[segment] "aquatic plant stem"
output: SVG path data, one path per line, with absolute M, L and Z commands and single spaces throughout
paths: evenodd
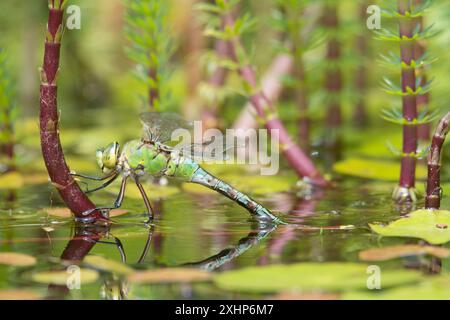
M 328 128 L 338 128 L 342 121 L 341 106 L 339 100 L 339 95 L 342 89 L 342 73 L 340 68 L 337 63 L 341 57 L 341 44 L 339 40 L 336 36 L 330 36 L 327 45 L 326 59 L 329 64 L 326 71 L 325 88 L 331 97 L 328 108 L 326 119 L 326 124 Z M 326 4 L 323 9 L 323 26 L 328 29 L 331 34 L 335 34 L 339 26 L 338 8 L 336 4 Z
M 431 132 L 431 124 L 428 122 L 423 124 L 419 125 L 418 130 L 418 140 L 421 141 L 427 142 L 430 140 Z M 414 51 L 414 60 L 418 61 L 419 59 L 423 57 L 426 52 L 426 47 L 423 39 L 415 42 Z M 418 111 L 425 108 L 429 107 L 430 97 L 430 93 L 426 92 L 417 96 L 417 105 Z M 420 81 L 419 85 L 423 87 L 427 84 L 426 67 L 422 66 L 417 69 L 417 75 L 420 76 Z M 423 32 L 424 28 L 424 20 L 423 16 L 420 16 L 415 19 L 415 25 L 419 25 L 419 32 Z M 423 3 L 423 0 L 414 0 L 414 5 L 417 6 Z
M 416 91 L 416 82 L 415 69 L 410 65 L 414 57 L 414 41 L 406 40 L 406 38 L 412 38 L 414 30 L 413 20 L 405 15 L 407 12 L 411 12 L 411 2 L 408 0 L 398 0 L 398 11 L 402 16 L 399 17 L 400 36 L 402 40 L 400 43 L 401 59 L 403 63 L 401 73 L 401 81 L 403 94 L 402 103 L 403 116 L 405 120 L 411 123 L 417 118 L 417 109 L 416 96 L 409 91 Z M 415 186 L 416 155 L 417 145 L 417 126 L 413 125 L 403 125 L 403 144 L 401 164 L 401 170 L 398 189 L 394 192 L 394 199 L 401 202 L 408 202 L 415 201 L 415 196 L 412 194 Z
M 426 190 L 425 208 L 430 209 L 439 209 L 440 207 L 441 194 L 442 192 L 440 185 L 441 154 L 442 148 L 447 134 L 449 130 L 450 116 L 450 111 L 441 119 L 439 123 L 432 139 L 430 150 L 428 157 L 428 174 Z
M 250 100 L 258 116 L 264 124 L 270 135 L 278 131 L 280 144 L 284 156 L 291 166 L 297 173 L 301 177 L 305 177 L 310 178 L 311 182 L 319 186 L 327 186 L 328 182 L 323 177 L 317 169 L 309 157 L 293 142 L 283 124 L 278 117 L 272 103 L 260 88 L 258 84 L 257 77 L 253 67 L 250 63 L 244 62 L 239 59 L 238 52 L 244 53 L 245 51 L 237 35 L 229 40 L 230 46 L 230 56 L 239 66 L 239 74 L 245 82 L 250 91 Z M 226 26 L 233 29 L 235 21 L 230 11 L 222 17 Z
M 211 101 L 210 101 L 209 105 L 205 107 L 202 116 L 203 125 L 206 129 L 209 128 L 214 128 L 218 126 L 218 114 L 220 107 L 220 102 L 217 96 Z M 220 90 L 225 83 L 229 70 L 226 68 L 218 66 L 213 73 L 209 79 L 208 84 L 216 91 Z M 229 46 L 228 42 L 220 39 L 216 39 L 214 52 L 217 56 L 225 60 L 228 56 Z
M 355 125 L 361 128 L 367 125 L 368 119 L 366 104 L 365 100 L 366 98 L 365 94 L 367 91 L 367 68 L 366 63 L 364 60 L 368 53 L 368 43 L 367 34 L 361 32 L 356 38 L 356 52 L 359 57 L 361 57 L 361 61 L 360 61 L 355 74 L 354 82 L 354 86 L 357 93 L 357 98 L 356 105 L 354 111 L 353 118 Z M 366 12 L 368 4 L 365 0 L 359 4 L 358 10 L 359 12 L 359 23 L 364 26 L 367 18 L 367 14 Z
M 93 222 L 97 220 L 105 220 L 100 211 L 95 210 L 90 214 L 84 217 L 83 212 L 90 210 L 95 209 L 95 206 L 83 192 L 70 174 L 70 171 L 66 163 L 59 137 L 59 116 L 57 106 L 57 86 L 56 81 L 59 68 L 61 41 L 63 30 L 63 8 L 67 1 L 63 0 L 49 0 L 49 12 L 43 66 L 41 73 L 40 100 L 40 133 L 41 147 L 46 167 L 52 183 L 57 189 L 63 200 L 76 217 L 86 222 Z

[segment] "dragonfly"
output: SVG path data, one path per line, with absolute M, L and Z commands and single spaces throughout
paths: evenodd
M 205 145 L 201 143 L 184 144 L 180 147 L 173 146 L 172 134 L 177 128 L 192 130 L 192 124 L 174 113 L 145 112 L 140 115 L 140 119 L 143 126 L 142 138 L 129 141 L 121 148 L 118 142 L 113 142 L 104 148 L 96 151 L 97 164 L 105 175 L 101 177 L 94 177 L 76 173 L 71 174 L 76 177 L 103 182 L 99 187 L 85 191 L 89 193 L 106 188 L 119 177 L 121 177 L 121 187 L 112 207 L 101 207 L 84 211 L 83 215 L 87 218 L 93 211 L 98 210 L 107 216 L 109 211 L 121 207 L 124 198 L 128 179 L 133 180 L 139 190 L 146 208 L 149 224 L 153 219 L 154 211 L 142 183 L 142 179 L 149 176 L 175 178 L 185 182 L 198 184 L 213 190 L 230 199 L 246 209 L 256 221 L 280 224 L 284 222 L 261 204 L 239 190 L 205 170 L 196 159 L 197 155 Z

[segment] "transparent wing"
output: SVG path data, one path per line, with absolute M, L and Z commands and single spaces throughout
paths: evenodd
M 177 149 L 183 156 L 192 158 L 198 162 L 203 161 L 224 161 L 230 159 L 231 155 L 234 155 L 234 150 L 238 148 L 244 148 L 244 146 L 229 145 L 225 143 L 221 144 L 215 144 L 211 141 L 200 143 L 194 143 L 176 146 L 175 149 Z
M 170 113 L 145 112 L 140 114 L 140 119 L 144 127 L 143 138 L 150 141 L 155 142 L 165 143 L 171 141 L 171 137 L 173 132 L 178 129 L 185 129 L 191 132 L 193 128 L 193 123 L 184 119 L 176 113 Z

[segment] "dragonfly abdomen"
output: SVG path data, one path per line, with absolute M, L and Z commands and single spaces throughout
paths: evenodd
M 256 219 L 261 220 L 267 220 L 277 222 L 281 221 L 275 216 L 267 209 L 263 206 L 245 194 L 239 191 L 227 183 L 222 180 L 217 178 L 202 168 L 200 166 L 195 172 L 191 178 L 191 182 L 203 185 L 224 195 L 229 198 L 248 210 Z

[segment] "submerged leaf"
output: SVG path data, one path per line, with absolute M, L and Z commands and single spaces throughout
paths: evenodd
M 202 270 L 189 268 L 167 268 L 161 269 L 149 270 L 135 273 L 129 276 L 128 279 L 130 282 L 141 283 L 160 283 L 193 282 L 206 281 L 211 278 L 211 274 L 208 272 Z
M 0 264 L 8 265 L 13 266 L 19 266 L 21 267 L 26 266 L 30 266 L 35 265 L 37 261 L 35 257 L 26 254 L 11 252 L 0 252 Z
M 409 237 L 423 239 L 432 244 L 443 244 L 450 241 L 450 211 L 440 210 L 418 210 L 409 214 L 407 217 L 401 218 L 393 222 L 386 226 L 384 226 L 377 224 L 370 224 L 371 229 L 382 236 Z
M 422 255 L 427 254 L 435 256 L 441 258 L 445 258 L 450 257 L 450 249 L 440 247 L 432 246 L 408 245 L 399 245 L 397 246 L 391 246 L 380 248 L 374 248 L 362 251 L 359 254 L 359 259 L 366 261 L 381 261 L 403 257 L 408 256 Z
M 348 158 L 348 159 L 338 162 L 333 167 L 336 172 L 342 174 L 364 178 L 389 181 L 398 181 L 400 170 L 400 162 L 375 160 L 356 158 Z M 426 175 L 426 168 L 422 165 L 417 165 L 416 175 L 417 179 L 425 179 Z
M 59 270 L 57 271 L 45 271 L 33 273 L 31 277 L 34 282 L 45 284 L 66 285 L 68 280 L 71 278 L 68 277 L 73 277 L 73 273 L 66 270 Z M 86 284 L 94 282 L 98 279 L 99 275 L 97 271 L 88 269 L 84 269 L 80 268 L 80 284 Z
M 289 265 L 276 265 L 261 267 L 251 267 L 233 271 L 224 272 L 214 277 L 214 281 L 217 286 L 223 289 L 235 291 L 252 292 L 256 293 L 293 291 L 310 292 L 317 290 L 335 292 L 337 291 L 367 289 L 367 265 L 352 263 L 300 263 Z M 420 279 L 420 274 L 416 272 L 403 270 L 397 271 L 383 270 L 382 286 L 387 287 L 414 282 Z
M 89 266 L 99 270 L 104 271 L 112 272 L 117 274 L 126 275 L 130 274 L 134 272 L 134 270 L 128 266 L 120 262 L 112 260 L 99 256 L 89 255 L 84 258 L 84 263 Z

